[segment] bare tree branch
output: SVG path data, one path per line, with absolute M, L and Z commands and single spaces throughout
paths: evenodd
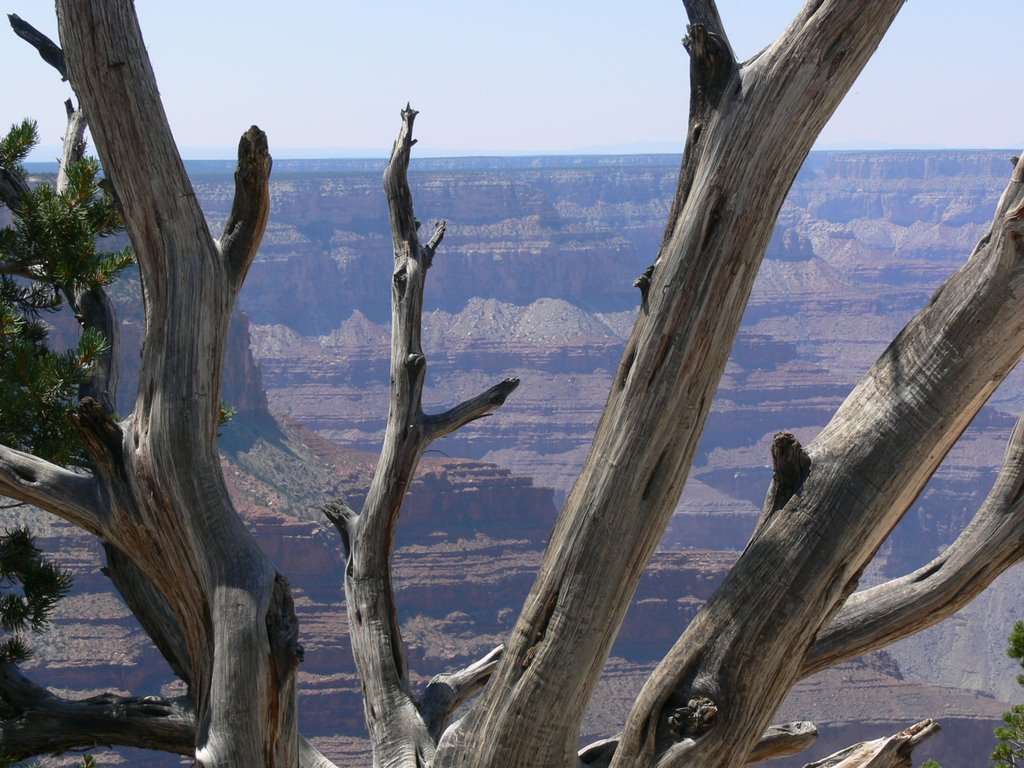
M 239 290 L 255 255 L 267 223 L 270 207 L 269 178 L 272 165 L 266 134 L 257 127 L 253 125 L 240 139 L 238 150 L 238 162 L 235 174 L 235 194 L 231 211 L 219 242 L 220 249 L 229 266 L 235 291 Z
M 647 706 L 660 713 L 657 719 L 647 710 L 645 749 L 664 750 L 658 766 L 680 766 L 713 759 L 723 761 L 735 742 L 722 737 L 749 729 L 755 722 L 742 722 L 743 716 L 757 717 L 765 704 L 736 697 L 752 678 L 777 686 L 775 706 L 802 671 L 803 647 L 808 649 L 819 629 L 855 589 L 860 573 L 980 407 L 1021 356 L 1024 341 L 1016 331 L 1024 315 L 1018 292 L 1024 281 L 1024 242 L 1004 229 L 1003 217 L 1024 196 L 1024 186 L 1011 181 L 996 210 L 993 226 L 966 263 L 891 344 L 807 450 L 811 470 L 802 485 L 755 536 L 722 585 L 653 674 L 638 699 L 631 720 Z M 667 725 L 680 703 L 707 691 L 728 718 L 692 744 L 676 741 Z M 972 343 L 982 334 L 986 345 Z
M 769 727 L 762 736 L 746 759 L 746 764 L 750 765 L 772 759 L 784 757 L 800 753 L 811 746 L 817 738 L 818 732 L 814 724 L 806 721 L 798 721 Z
M 433 760 L 435 738 L 448 714 L 443 703 L 431 703 L 435 694 L 443 698 L 440 680 L 433 690 L 427 707 L 436 732 L 431 733 L 413 699 L 392 587 L 390 559 L 402 503 L 423 451 L 430 441 L 496 409 L 519 383 L 510 378 L 479 396 L 438 416 L 426 416 L 421 409 L 426 363 L 421 343 L 421 323 L 426 272 L 446 230 L 441 221 L 426 246 L 421 245 L 407 176 L 416 111 L 408 105 L 402 112 L 402 125 L 383 178 L 393 238 L 391 381 L 391 401 L 382 452 L 360 516 L 340 501 L 326 505 L 323 510 L 340 532 L 347 554 L 345 587 L 353 653 L 363 686 L 365 712 L 377 764 L 401 764 L 410 760 Z M 467 674 L 472 681 L 482 681 L 493 665 L 489 663 Z M 459 685 L 468 692 L 476 683 Z
M 352 651 L 363 686 L 366 721 L 374 749 L 374 762 L 383 765 L 413 764 L 419 754 L 431 760 L 435 746 L 413 700 L 392 586 L 390 558 L 402 502 L 426 443 L 421 402 L 426 364 L 420 341 L 424 281 L 426 272 L 407 176 L 415 111 L 408 106 L 402 111 L 402 125 L 383 178 L 392 229 L 394 256 L 392 291 L 391 402 L 380 458 L 361 514 L 354 519 L 346 506 L 323 510 L 337 526 L 348 548 L 345 587 Z
M 339 768 L 336 764 L 329 760 L 314 746 L 304 737 L 299 735 L 298 746 L 299 764 L 300 768 Z
M 299 659 L 296 619 L 287 586 L 237 514 L 226 487 L 217 450 L 221 367 L 236 289 L 232 276 L 236 271 L 212 237 L 170 130 L 133 4 L 128 0 L 57 0 L 58 21 L 69 74 L 90 123 L 91 132 L 107 176 L 119 194 L 123 216 L 138 261 L 146 305 L 146 328 L 136 405 L 120 436 L 121 455 L 109 440 L 111 467 L 99 473 L 110 488 L 112 527 L 108 540 L 134 561 L 168 602 L 185 638 L 197 712 L 196 757 L 201 764 L 294 764 L 297 760 L 295 669 Z
M 770 726 L 763 734 L 746 759 L 745 765 L 753 765 L 767 760 L 794 755 L 806 750 L 816 741 L 818 734 L 817 728 L 812 722 L 799 721 Z M 605 768 L 610 764 L 620 737 L 614 737 L 596 742 L 583 748 L 578 755 L 582 764 L 594 768 Z
M 472 399 L 466 401 L 443 413 L 424 416 L 424 427 L 427 441 L 431 441 L 452 433 L 469 423 L 488 415 L 504 404 L 505 400 L 518 386 L 520 381 L 517 377 L 508 378 Z
M 802 674 L 809 675 L 847 659 L 856 657 L 935 624 L 956 612 L 984 590 L 1001 573 L 1024 557 L 1024 419 L 1023 415 L 1018 421 L 1009 440 L 1001 468 L 993 487 L 979 511 L 953 544 L 928 564 L 907 575 L 853 594 L 818 636 L 806 657 Z
M 86 144 L 84 136 L 87 125 L 84 110 L 75 108 L 72 102 L 69 98 L 65 103 L 67 122 L 62 148 L 62 157 L 59 168 L 57 181 L 55 186 L 58 194 L 65 192 L 69 182 L 67 170 L 73 163 L 81 161 L 85 155 Z
M 18 713 L 16 717 L 0 722 L 0 756 L 15 760 L 25 760 L 39 755 L 92 749 L 101 746 L 121 746 L 155 750 L 194 757 L 196 723 L 193 702 L 189 696 L 169 699 L 154 696 L 128 697 L 107 694 L 76 700 L 62 698 L 30 680 L 13 664 L 0 662 L 0 695 Z M 300 768 L 338 768 L 301 735 L 298 746 Z
M 15 33 L 35 48 L 41 57 L 45 61 L 57 70 L 63 80 L 67 81 L 68 77 L 64 54 L 61 48 L 48 37 L 40 32 L 30 24 L 15 14 L 7 14 L 10 24 Z
M 708 123 L 713 120 L 730 81 L 738 80 L 739 68 L 714 0 L 686 0 L 684 4 L 689 21 L 683 43 L 690 58 L 690 94 L 688 124 L 678 183 L 658 256 L 666 249 L 690 192 L 699 166 L 699 160 L 706 150 L 712 132 L 704 130 Z M 658 261 L 656 260 L 633 284 L 641 290 L 643 310 L 647 311 L 648 293 Z
M 17 760 L 26 759 L 41 754 L 87 749 L 102 745 L 128 746 L 187 755 L 193 755 L 196 723 L 191 701 L 186 698 L 168 700 L 157 697 L 134 698 L 105 694 L 80 700 L 70 700 L 59 697 L 25 677 L 14 664 L 0 662 L 0 694 L 18 713 L 17 717 L 0 722 L 0 755 Z
M 439 221 L 436 226 L 435 231 L 428 242 L 422 249 L 425 268 L 429 268 L 432 264 L 433 258 L 442 241 L 445 234 L 447 225 L 445 221 Z
M 854 745 L 816 762 L 805 765 L 804 768 L 910 768 L 912 750 L 922 742 L 940 730 L 938 723 L 932 720 L 924 720 L 892 736 Z
M 346 560 L 351 556 L 351 540 L 359 515 L 340 497 L 323 504 L 321 511 L 336 528 L 341 536 Z
M 486 684 L 504 648 L 503 644 L 499 645 L 482 658 L 465 668 L 456 672 L 439 674 L 434 677 L 427 686 L 419 706 L 420 713 L 427 724 L 430 735 L 436 741 L 444 730 L 451 715 L 460 705 L 482 689 Z
M 70 471 L 32 455 L 0 445 L 0 494 L 41 508 L 94 534 L 101 535 L 105 525 L 105 506 L 102 500 L 101 487 L 93 476 Z

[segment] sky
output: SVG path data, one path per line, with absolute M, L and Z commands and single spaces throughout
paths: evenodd
M 686 22 L 681 0 L 520 0 L 515 4 L 490 0 L 306 0 L 286 3 L 257 0 L 137 0 L 137 9 L 172 129 L 185 158 L 232 157 L 240 134 L 253 123 L 266 130 L 275 157 L 385 156 L 399 126 L 399 112 L 408 100 L 421 113 L 416 123 L 419 155 L 681 152 L 688 97 L 688 59 L 681 44 Z M 909 0 L 873 59 L 818 140 L 817 148 L 1018 148 L 1024 144 L 1024 99 L 1020 98 L 1019 32 L 1024 16 L 1022 0 Z M 0 31 L 0 49 L 5 73 L 0 123 L 4 127 L 29 115 L 39 122 L 42 144 L 31 160 L 55 159 L 64 125 L 63 103 L 71 90 L 31 49 L 4 26 Z M 719 8 L 737 56 L 744 60 L 771 42 L 803 4 L 798 0 L 719 0 Z M 53 0 L 6 0 L 6 8 L 57 39 Z

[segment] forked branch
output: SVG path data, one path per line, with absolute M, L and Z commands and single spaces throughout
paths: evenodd
M 940 622 L 964 606 L 991 584 L 997 576 L 1024 557 L 1024 419 L 1022 415 L 1012 432 L 995 484 L 979 511 L 953 544 L 928 564 L 907 575 L 853 594 L 818 636 L 805 659 L 802 674 L 809 675 L 847 659 L 861 655 Z
M 445 223 L 439 223 L 427 244 L 421 245 L 407 176 L 416 111 L 407 106 L 402 112 L 402 125 L 384 176 L 393 240 L 391 376 L 391 402 L 380 458 L 362 511 L 358 515 L 341 500 L 329 503 L 323 510 L 341 534 L 347 557 L 345 588 L 353 653 L 363 686 L 366 719 L 374 747 L 376 764 L 398 765 L 433 759 L 435 744 L 452 705 L 480 687 L 493 666 L 493 660 L 436 681 L 428 691 L 421 714 L 412 695 L 404 647 L 397 618 L 390 562 L 402 502 L 423 452 L 430 441 L 498 408 L 519 382 L 512 378 L 443 414 L 428 417 L 421 409 L 426 363 L 421 344 L 421 324 L 426 273 L 445 234 Z
M 443 732 L 452 713 L 463 703 L 485 686 L 504 649 L 504 645 L 499 645 L 482 658 L 465 668 L 455 672 L 436 675 L 427 686 L 419 707 L 422 717 L 426 721 L 430 735 L 436 741 Z

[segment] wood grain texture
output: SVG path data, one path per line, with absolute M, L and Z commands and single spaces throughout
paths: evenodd
M 131 2 L 68 1 L 58 4 L 58 21 L 70 79 L 86 113 L 105 172 L 120 196 L 125 222 L 137 256 L 145 299 L 146 332 L 136 409 L 117 427 L 118 451 L 103 428 L 91 444 L 104 454 L 96 469 L 109 505 L 102 536 L 128 559 L 163 598 L 180 631 L 196 705 L 195 757 L 200 766 L 295 765 L 298 752 L 294 675 L 299 656 L 294 615 L 280 578 L 235 513 L 225 488 L 216 448 L 220 372 L 228 321 L 239 282 L 254 252 L 265 221 L 265 186 L 270 161 L 252 133 L 255 150 L 242 153 L 240 199 L 234 207 L 232 246 L 224 254 L 209 233 L 169 129 Z
M 922 742 L 936 733 L 939 729 L 938 724 L 932 720 L 923 720 L 894 735 L 876 740 L 859 743 L 813 763 L 806 764 L 803 768 L 909 768 L 912 764 L 912 750 Z
M 340 500 L 326 506 L 324 512 L 340 531 L 346 556 L 345 590 L 352 650 L 363 688 L 364 711 L 374 750 L 374 766 L 421 768 L 433 763 L 437 733 L 449 715 L 449 705 L 477 691 L 486 679 L 493 664 L 446 679 L 455 685 L 436 683 L 421 712 L 411 690 L 405 650 L 398 624 L 390 561 L 403 500 L 425 448 L 430 442 L 490 413 L 501 406 L 520 382 L 510 378 L 441 414 L 427 416 L 421 407 L 427 362 L 421 346 L 423 297 L 427 272 L 443 239 L 445 227 L 441 222 L 425 245 L 421 244 L 407 176 L 417 112 L 407 105 L 401 113 L 402 125 L 383 178 L 393 238 L 391 380 L 389 412 L 381 454 L 362 511 L 358 515 Z M 451 702 L 441 695 L 442 689 L 450 694 Z
M 819 131 L 874 50 L 902 3 L 888 2 L 810 2 L 784 35 L 755 59 L 733 68 L 723 84 L 711 84 L 691 121 L 680 189 L 649 290 L 649 312 L 639 314 L 583 470 L 561 513 L 536 580 L 489 685 L 460 724 L 441 737 L 438 766 L 573 766 L 584 701 L 589 700 L 636 584 L 678 500 L 758 268 L 784 196 Z M 686 764 L 667 755 L 676 741 L 659 736 L 669 713 L 694 696 L 675 696 L 668 685 L 642 699 L 632 713 L 612 764 L 618 766 Z M 771 693 L 762 701 L 753 695 L 740 707 L 718 708 L 718 723 L 695 741 L 715 743 L 695 761 L 704 766 L 741 766 L 775 713 Z M 719 686 L 754 694 L 758 684 L 708 676 L 707 691 L 697 690 L 686 673 L 692 693 L 720 699 Z M 726 635 L 701 636 L 692 648 L 699 658 L 727 656 Z M 693 78 L 721 71 L 699 57 L 690 67 Z M 546 624 L 544 609 L 552 595 L 559 596 Z M 535 647 L 536 633 L 544 623 L 544 641 Z M 745 668 L 756 681 L 771 676 Z
M 56 753 L 104 744 L 116 744 L 188 755 L 194 750 L 195 714 L 188 699 L 166 700 L 156 696 L 137 698 L 106 694 L 85 699 L 70 700 L 57 696 L 28 679 L 14 664 L 0 662 L 0 690 L 7 704 L 17 712 L 16 717 L 0 722 L 0 755 L 19 761 L 44 753 Z

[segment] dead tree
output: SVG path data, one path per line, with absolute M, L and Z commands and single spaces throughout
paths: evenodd
M 811 0 L 773 44 L 747 62 L 736 61 L 713 0 L 685 0 L 691 73 L 690 114 L 679 184 L 660 251 L 640 281 L 643 301 L 588 458 L 556 524 L 536 581 L 506 644 L 465 670 L 437 676 L 418 701 L 411 690 L 391 585 L 390 558 L 401 501 L 427 443 L 498 407 L 518 383 L 512 379 L 440 415 L 424 414 L 420 400 L 426 363 L 419 340 L 424 279 L 445 232 L 442 224 L 421 244 L 406 177 L 416 111 L 406 108 L 385 178 L 394 241 L 392 391 L 385 443 L 370 493 L 359 512 L 338 499 L 324 509 L 339 530 L 346 557 L 345 592 L 376 766 L 441 768 L 738 766 L 799 750 L 814 738 L 810 724 L 770 725 L 782 698 L 801 677 L 919 630 L 959 607 L 1021 556 L 1024 543 L 1024 426 L 1016 428 L 996 484 L 974 521 L 945 553 L 917 573 L 856 593 L 858 577 L 972 417 L 1023 353 L 1024 164 L 1017 162 L 988 233 L 960 269 L 890 345 L 817 438 L 805 448 L 783 432 L 773 451 L 777 471 L 754 536 L 727 578 L 646 682 L 620 734 L 578 751 L 581 720 L 635 587 L 680 495 L 781 202 L 816 137 L 883 37 L 903 0 Z M 171 723 L 175 750 L 206 766 L 330 766 L 296 734 L 294 672 L 300 651 L 287 580 L 275 571 L 241 524 L 224 489 L 215 444 L 220 366 L 228 317 L 267 220 L 269 159 L 263 134 L 251 128 L 240 144 L 234 208 L 220 240 L 210 236 L 171 137 L 129 0 L 58 0 L 61 36 L 69 77 L 89 119 L 99 155 L 119 195 L 139 262 L 146 299 L 146 340 L 137 406 L 119 423 L 97 400 L 84 400 L 76 416 L 97 465 L 88 477 L 0 447 L 0 493 L 48 509 L 103 539 L 116 584 L 190 692 L 186 700 L 133 708 L 133 728 L 117 743 L 137 743 Z M 842 756 L 848 766 L 905 765 L 909 749 L 935 729 L 927 721 L 891 738 L 856 746 Z M 29 681 L 7 678 L 0 691 L 48 704 Z M 47 728 L 67 720 L 69 734 L 76 713 L 54 703 Z M 454 708 L 476 694 L 465 716 L 450 723 Z

